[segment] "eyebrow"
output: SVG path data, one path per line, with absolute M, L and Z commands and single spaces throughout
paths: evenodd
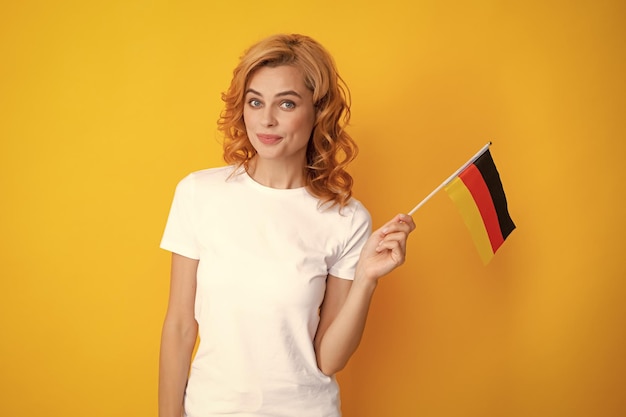
M 293 90 L 286 90 L 288 91 L 281 92 L 277 94 L 276 93 L 276 97 L 286 96 L 293 95 L 299 98 L 302 98 L 300 94 Z M 245 93 L 245 94 L 252 93 L 262 97 L 263 95 L 259 92 L 251 88 L 248 88 Z

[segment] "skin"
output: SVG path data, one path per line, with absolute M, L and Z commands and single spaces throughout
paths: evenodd
M 306 159 L 306 149 L 315 121 L 315 111 L 312 92 L 305 86 L 303 74 L 294 66 L 280 66 L 278 67 L 263 67 L 257 70 L 251 78 L 246 91 L 243 115 L 248 137 L 257 154 L 250 165 L 249 173 L 251 177 L 261 184 L 275 188 L 296 188 L 304 185 L 304 166 Z
M 250 80 L 246 93 L 244 116 L 248 136 L 258 154 L 250 162 L 249 175 L 260 184 L 275 188 L 295 188 L 304 186 L 303 170 L 306 160 L 306 146 L 315 122 L 315 110 L 311 91 L 306 88 L 302 74 L 296 67 L 280 66 L 275 68 L 264 67 L 256 71 Z M 398 214 L 370 236 L 362 250 L 353 281 L 328 276 L 324 300 L 320 309 L 320 322 L 315 336 L 314 345 L 318 367 L 325 375 L 332 375 L 343 369 L 358 346 L 362 337 L 371 300 L 379 280 L 405 261 L 407 237 L 416 228 L 412 218 L 404 214 Z M 198 261 L 172 253 L 171 285 L 169 302 L 162 333 L 159 382 L 159 417 L 181 417 L 184 392 L 192 354 L 198 331 L 194 315 L 194 307 Z
M 198 326 L 194 316 L 194 310 L 196 287 L 196 274 L 199 261 L 173 253 L 171 263 L 171 276 L 169 302 L 162 330 L 159 366 L 159 417 L 181 417 L 184 392 L 190 366 L 193 348 L 197 338 Z
M 349 359 L 356 350 L 362 337 L 371 300 L 380 278 L 405 262 L 407 236 L 416 228 L 411 216 L 400 213 L 382 227 L 372 233 L 361 252 L 355 275 L 354 281 L 346 280 L 329 275 L 324 300 L 320 310 L 320 321 L 314 342 L 318 366 L 325 375 L 332 375 L 344 368 Z

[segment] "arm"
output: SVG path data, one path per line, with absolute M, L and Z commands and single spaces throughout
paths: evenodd
M 196 276 L 198 261 L 173 253 L 172 259 L 170 293 L 168 307 L 162 331 L 159 372 L 159 417 L 178 417 L 182 416 L 183 397 L 189 370 L 191 358 L 197 335 L 197 324 L 194 317 L 194 309 L 196 286 Z
M 411 216 L 399 215 L 371 234 L 362 251 L 356 269 L 354 281 L 345 280 L 332 276 L 328 276 L 326 291 L 320 312 L 320 321 L 314 342 L 318 366 L 324 374 L 331 375 L 343 369 L 358 346 L 362 337 L 371 300 L 379 279 L 403 263 L 405 259 L 408 234 L 416 228 Z

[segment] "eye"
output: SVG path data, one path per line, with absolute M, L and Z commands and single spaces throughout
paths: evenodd
M 262 106 L 262 102 L 257 99 L 253 98 L 251 99 L 249 99 L 248 102 L 249 106 L 253 108 L 258 108 Z
M 296 106 L 296 104 L 292 101 L 287 100 L 280 103 L 280 107 L 286 110 L 291 110 L 295 108 Z

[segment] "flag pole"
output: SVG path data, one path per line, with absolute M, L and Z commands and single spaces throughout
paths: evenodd
M 470 165 L 478 159 L 490 146 L 493 143 L 490 141 L 483 147 L 469 160 L 449 177 L 445 180 L 436 188 L 419 203 L 407 214 L 411 216 L 430 199 L 439 191 L 454 179 L 458 175 Z

